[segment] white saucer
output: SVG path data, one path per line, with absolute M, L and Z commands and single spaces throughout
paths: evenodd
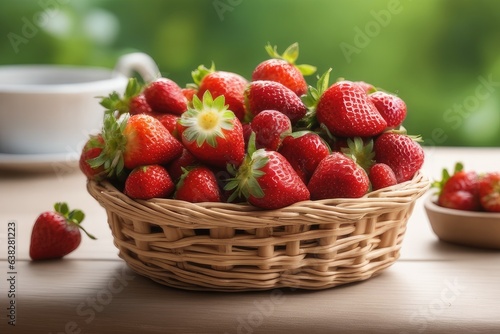
M 67 152 L 65 153 L 39 154 L 16 154 L 0 153 L 0 171 L 29 172 L 44 172 L 66 173 L 78 167 L 79 156 L 74 153 Z

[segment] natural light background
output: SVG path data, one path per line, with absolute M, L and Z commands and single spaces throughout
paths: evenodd
M 341 77 L 351 80 L 363 80 L 399 95 L 408 104 L 408 115 L 405 125 L 410 133 L 423 135 L 426 145 L 453 146 L 500 146 L 500 1 L 494 0 L 334 0 L 97 0 L 89 1 L 67 0 L 0 1 L 0 65 L 28 63 L 56 63 L 113 67 L 119 55 L 134 51 L 146 52 L 156 60 L 163 75 L 173 79 L 183 86 L 191 81 L 190 72 L 200 64 L 209 65 L 213 61 L 218 69 L 237 72 L 249 78 L 254 67 L 267 56 L 263 47 L 269 42 L 282 51 L 293 42 L 299 42 L 301 54 L 298 62 L 317 65 L 319 75 L 332 66 L 332 80 Z M 314 84 L 316 77 L 309 77 L 309 83 Z

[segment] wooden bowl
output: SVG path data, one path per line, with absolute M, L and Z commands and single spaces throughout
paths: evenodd
M 482 248 L 500 249 L 500 213 L 478 212 L 450 209 L 442 207 L 436 204 L 437 200 L 436 195 L 429 195 L 424 202 L 424 207 L 433 230 L 440 240 L 452 243 Z

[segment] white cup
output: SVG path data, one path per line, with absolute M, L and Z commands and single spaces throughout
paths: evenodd
M 114 91 L 123 94 L 130 76 L 137 72 L 147 83 L 160 75 L 157 65 L 149 56 L 143 53 L 131 53 L 121 57 L 114 69 L 81 66 L 45 65 L 14 65 L 0 66 L 0 154 L 43 154 L 66 153 L 70 151 L 80 150 L 90 134 L 100 132 L 102 125 L 104 108 L 99 104 L 100 98 Z

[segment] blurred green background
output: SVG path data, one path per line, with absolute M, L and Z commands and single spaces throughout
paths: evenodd
M 263 47 L 269 42 L 282 51 L 295 41 L 300 45 L 299 62 L 318 66 L 318 75 L 333 67 L 331 82 L 340 76 L 352 81 L 363 80 L 399 95 L 408 105 L 408 116 L 404 124 L 410 134 L 421 134 L 428 146 L 500 146 L 500 1 L 494 0 L 278 0 L 56 0 L 18 0 L 0 2 L 0 28 L 3 37 L 0 42 L 0 65 L 28 63 L 56 63 L 113 67 L 118 57 L 128 52 L 141 51 L 150 54 L 158 64 L 162 74 L 175 80 L 182 86 L 191 82 L 191 71 L 201 64 L 209 65 L 213 61 L 218 69 L 237 72 L 248 78 L 257 64 L 268 57 Z M 315 84 L 316 76 L 308 77 L 309 84 Z

